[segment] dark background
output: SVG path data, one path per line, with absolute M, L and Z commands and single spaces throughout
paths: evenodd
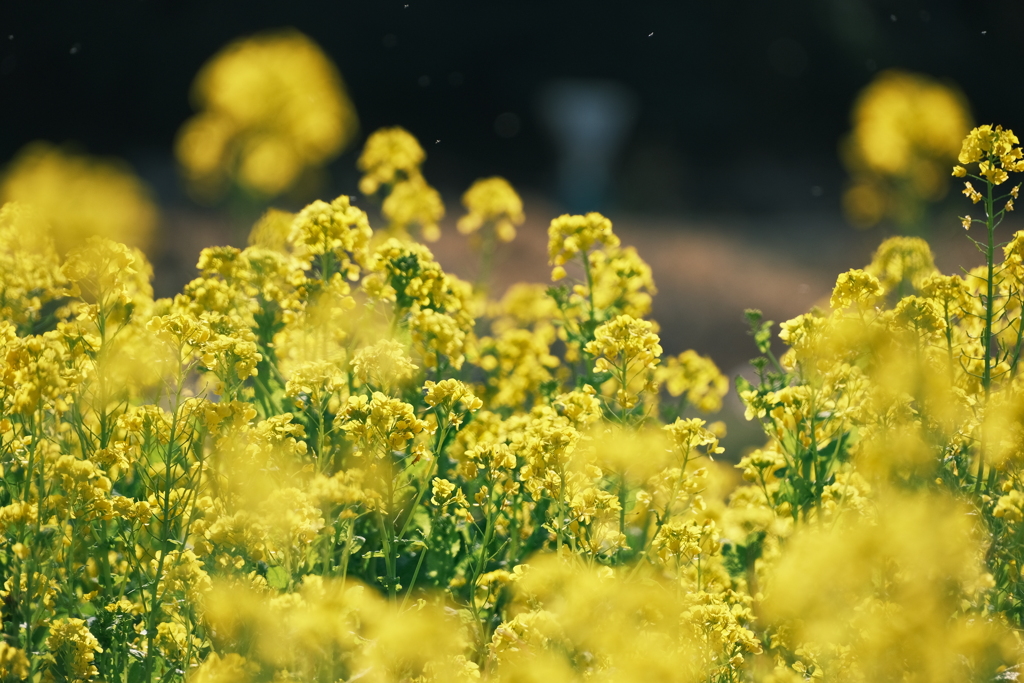
M 500 172 L 524 190 L 550 190 L 555 151 L 536 114 L 538 92 L 550 80 L 567 76 L 620 81 L 637 95 L 639 116 L 615 174 L 611 205 L 635 212 L 758 213 L 801 210 L 812 200 L 835 212 L 844 175 L 836 157 L 836 142 L 848 128 L 850 104 L 878 70 L 898 66 L 955 82 L 965 91 L 979 121 L 997 120 L 1011 127 L 1021 116 L 1024 93 L 1017 69 L 1023 62 L 1024 4 L 1021 0 L 790 0 L 622 2 L 377 0 L 318 2 L 215 1 L 98 1 L 4 0 L 0 16 L 0 162 L 34 139 L 76 143 L 88 153 L 125 157 L 156 186 L 163 202 L 181 200 L 173 177 L 167 177 L 174 134 L 190 113 L 188 86 L 199 67 L 229 40 L 267 29 L 293 26 L 317 41 L 341 69 L 359 113 L 363 135 L 383 125 L 403 124 L 429 149 L 428 177 L 443 190 L 463 188 L 476 177 Z M 337 184 L 351 183 L 356 145 L 332 166 Z M 494 122 L 502 113 L 513 113 L 521 123 L 515 136 L 499 137 Z

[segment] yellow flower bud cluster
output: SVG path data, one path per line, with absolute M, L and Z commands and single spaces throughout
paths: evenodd
M 377 387 L 389 387 L 402 384 L 413 378 L 419 368 L 410 360 L 406 349 L 400 342 L 390 339 L 382 339 L 374 344 L 361 349 L 353 356 L 351 364 L 353 374 L 357 380 L 364 384 Z
M 79 154 L 42 142 L 33 142 L 20 151 L 0 180 L 0 203 L 18 202 L 31 207 L 40 221 L 46 224 L 58 250 L 63 253 L 93 237 L 100 237 L 142 248 L 147 247 L 158 220 L 158 210 L 154 203 L 152 190 L 141 181 L 124 162 Z
M 324 279 L 329 278 L 334 271 L 351 280 L 358 279 L 361 267 L 367 263 L 369 243 L 372 232 L 365 212 L 351 204 L 349 197 L 341 195 L 329 204 L 318 200 L 307 206 L 296 215 L 286 242 L 296 257 L 307 263 L 319 256 Z M 333 262 L 325 260 L 328 256 L 333 258 Z
M 551 221 L 548 232 L 549 238 L 548 254 L 550 263 L 556 267 L 552 272 L 552 280 L 558 280 L 565 276 L 564 265 L 579 254 L 587 252 L 597 244 L 610 248 L 619 246 L 620 242 L 612 231 L 612 222 L 597 212 L 592 212 L 585 215 L 563 215 Z
M 0 644 L 0 676 L 9 680 L 25 680 L 29 678 L 29 661 L 24 650 L 4 642 Z
M 382 204 L 381 212 L 390 222 L 393 229 L 403 233 L 415 225 L 420 227 L 423 239 L 433 242 L 440 238 L 441 232 L 438 223 L 445 214 L 445 207 L 438 191 L 426 183 L 422 176 L 417 175 L 412 178 L 395 185 Z
M 841 158 L 851 177 L 851 182 L 843 195 L 843 208 L 849 220 L 858 227 L 868 228 L 888 218 L 906 229 L 919 225 L 924 218 L 927 204 L 942 199 L 947 189 L 943 168 L 956 157 L 961 141 L 971 125 L 971 116 L 965 97 L 955 85 L 938 81 L 925 75 L 890 68 L 878 74 L 858 95 L 851 112 L 852 129 L 841 145 Z
M 410 227 L 417 225 L 421 228 L 423 238 L 429 241 L 436 241 L 440 236 L 439 220 L 444 216 L 445 208 L 439 193 L 425 181 L 420 168 L 426 158 L 426 154 L 414 136 L 401 127 L 379 129 L 369 137 L 358 160 L 358 167 L 364 174 L 359 183 L 360 191 L 366 195 L 374 195 L 383 188 L 387 193 L 382 204 L 382 214 L 389 220 L 391 229 L 400 236 L 405 234 Z
M 877 277 L 861 269 L 854 269 L 839 275 L 830 299 L 830 306 L 834 309 L 843 309 L 855 307 L 859 310 L 867 310 L 884 295 L 885 291 Z
M 595 329 L 594 340 L 588 343 L 584 350 L 595 359 L 594 372 L 610 372 L 618 386 L 616 399 L 623 408 L 629 409 L 636 405 L 638 398 L 637 380 L 645 390 L 654 381 L 651 373 L 657 365 L 662 352 L 660 341 L 651 322 L 637 319 L 627 315 L 621 315 Z
M 705 413 L 718 412 L 722 406 L 722 401 L 729 388 L 729 381 L 710 357 L 700 355 L 692 350 L 686 350 L 676 356 L 670 356 L 655 369 L 655 380 L 664 387 L 671 397 L 684 397 L 687 403 Z
M 485 225 L 491 224 L 498 240 L 502 242 L 511 242 L 516 236 L 516 226 L 524 222 L 523 206 L 521 198 L 504 178 L 494 177 L 476 180 L 462 197 L 462 202 L 468 213 L 457 221 L 457 228 L 461 234 L 470 234 L 480 230 Z
M 199 111 L 180 128 L 175 149 L 177 159 L 194 190 L 203 197 L 219 196 L 231 181 L 261 196 L 276 196 L 293 187 L 304 174 L 319 168 L 340 153 L 356 133 L 359 123 L 338 71 L 319 47 L 309 38 L 295 30 L 263 34 L 235 41 L 213 56 L 198 73 L 192 87 L 192 101 Z
M 44 306 L 64 296 L 65 279 L 50 230 L 40 214 L 26 205 L 11 202 L 0 206 L 0 314 L 2 321 L 24 329 L 38 321 Z
M 104 652 L 95 636 L 91 633 L 84 620 L 76 618 L 57 619 L 51 625 L 46 644 L 52 654 L 48 669 L 66 670 L 75 680 L 89 681 L 98 677 L 98 671 L 94 663 L 96 654 Z
M 1024 172 L 1024 154 L 1021 150 L 1017 136 L 1009 129 L 1004 130 L 1001 126 L 993 126 L 987 124 L 973 129 L 965 139 L 958 157 L 960 164 L 966 165 L 977 163 L 979 172 L 983 177 L 994 185 L 1000 185 L 1008 179 L 1008 172 Z M 967 172 L 961 167 L 956 167 L 953 174 L 962 177 Z
M 362 193 L 368 195 L 375 194 L 382 185 L 392 185 L 420 175 L 420 167 L 426 158 L 426 154 L 414 136 L 401 127 L 379 129 L 367 139 L 357 163 L 358 167 L 364 174 L 359 187 Z
M 937 273 L 931 249 L 926 241 L 917 237 L 895 237 L 886 240 L 879 246 L 872 258 L 871 262 L 863 271 L 877 278 L 885 293 L 891 292 L 905 282 L 916 288 L 928 277 Z
M 362 395 L 350 396 L 335 420 L 336 426 L 344 431 L 359 444 L 365 455 L 382 458 L 392 451 L 400 451 L 405 449 L 411 440 L 428 426 L 426 422 L 416 417 L 412 405 L 399 400 L 391 398 L 380 392 L 375 392 L 369 397 Z

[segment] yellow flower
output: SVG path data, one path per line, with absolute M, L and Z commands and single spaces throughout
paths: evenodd
M 85 682 L 98 677 L 99 673 L 94 663 L 95 654 L 104 652 L 95 636 L 91 633 L 84 620 L 75 618 L 61 618 L 50 623 L 50 633 L 46 641 L 47 648 L 56 656 L 48 672 L 57 680 L 69 680 Z
M 646 377 L 646 373 L 655 368 L 662 353 L 659 336 L 654 332 L 654 325 L 648 321 L 635 319 L 628 315 L 621 315 L 599 326 L 594 333 L 594 340 L 585 345 L 585 352 L 596 358 L 594 372 L 611 372 L 619 387 L 616 399 L 621 406 L 628 409 L 636 405 L 638 389 L 634 385 L 640 382 L 643 389 L 654 388 L 651 384 L 652 378 Z
M 719 440 L 717 436 L 705 427 L 706 422 L 702 419 L 694 418 L 686 419 L 679 418 L 673 423 L 662 428 L 669 433 L 676 449 L 684 460 L 688 459 L 694 449 L 701 448 L 710 456 L 724 452 L 724 449 L 719 446 Z
M 358 279 L 360 266 L 365 265 L 368 259 L 369 242 L 372 234 L 366 213 L 352 205 L 349 196 L 341 195 L 329 203 L 319 200 L 308 205 L 295 216 L 286 240 L 297 258 L 308 264 L 316 257 L 330 256 L 334 259 L 330 263 L 332 272 L 321 272 L 321 278 L 327 281 L 333 273 L 335 268 L 350 280 Z
M 463 382 L 453 379 L 447 379 L 437 383 L 428 380 L 424 385 L 425 393 L 425 402 L 430 406 L 435 408 L 439 406 L 445 407 L 448 411 L 460 410 L 472 412 L 481 409 L 483 404 Z
M 966 170 L 963 166 L 957 165 L 953 167 L 952 176 L 955 177 L 966 177 Z
M 948 185 L 942 175 L 955 158 L 965 134 L 971 125 L 969 108 L 963 94 L 955 87 L 924 75 L 898 70 L 886 70 L 877 75 L 859 95 L 851 112 L 852 130 L 841 146 L 841 157 L 853 181 L 843 194 L 843 208 L 848 218 L 858 227 L 867 228 L 887 217 L 907 226 L 919 221 L 924 203 L 942 199 Z M 952 172 L 957 178 L 965 175 L 967 170 L 957 166 Z
M 441 356 L 447 357 L 449 363 L 456 369 L 460 369 L 465 361 L 464 353 L 468 334 L 454 317 L 431 309 L 424 308 L 413 312 L 409 319 L 409 327 L 416 347 L 422 355 L 426 365 L 432 368 L 439 367 Z
M 962 225 L 965 230 L 969 230 L 972 224 L 972 220 L 970 216 L 966 215 L 961 218 Z
M 619 239 L 613 234 L 611 221 L 597 212 L 592 212 L 585 215 L 563 215 L 553 220 L 549 227 L 549 262 L 555 266 L 562 266 L 578 254 L 585 253 L 598 243 L 606 247 L 614 247 L 619 245 Z
M 655 378 L 659 384 L 664 385 L 670 396 L 677 397 L 685 394 L 687 402 L 701 412 L 716 412 L 721 409 L 723 398 L 729 390 L 729 381 L 720 371 L 716 364 L 709 357 L 701 356 L 692 350 L 687 350 L 675 357 L 670 357 L 656 369 Z
M 29 678 L 29 661 L 24 651 L 5 642 L 0 642 L 0 677 L 4 680 L 24 680 Z
M 421 165 L 427 156 L 414 136 L 401 127 L 379 129 L 369 136 L 357 163 L 359 169 L 365 173 L 358 186 L 362 193 L 368 195 L 376 193 L 381 185 L 397 183 L 419 175 Z
M 383 388 L 402 383 L 412 378 L 419 368 L 409 360 L 405 346 L 396 340 L 382 339 L 374 344 L 361 349 L 354 354 L 351 364 L 353 374 L 361 383 Z
M 831 307 L 837 310 L 847 308 L 854 305 L 862 309 L 873 305 L 875 301 L 884 295 L 884 289 L 875 276 L 862 270 L 854 269 L 840 275 L 838 279 L 830 300 Z
M 934 300 L 915 296 L 906 296 L 896 306 L 892 322 L 895 327 L 899 328 L 912 329 L 926 336 L 932 335 L 945 331 L 947 324 L 938 306 Z
M 988 161 L 984 161 L 979 164 L 979 170 L 983 176 L 993 184 L 998 185 L 1004 182 L 1008 179 L 1008 174 L 1000 167 Z
M 91 157 L 69 152 L 44 142 L 35 142 L 25 147 L 14 159 L 0 182 L 0 203 L 15 201 L 31 206 L 39 218 L 49 225 L 58 250 L 64 253 L 94 236 L 145 248 L 157 223 L 158 212 L 150 189 L 120 160 Z
M 445 215 L 445 208 L 439 193 L 425 181 L 422 176 L 417 174 L 409 179 L 396 183 L 382 205 L 382 213 L 390 222 L 391 228 L 400 234 L 405 232 L 414 225 L 420 226 L 423 239 L 433 242 L 438 240 L 441 233 L 437 222 Z
M 900 236 L 887 239 L 880 244 L 873 256 L 871 264 L 863 270 L 877 278 L 886 292 L 893 291 L 902 281 L 907 281 L 916 287 L 926 278 L 937 272 L 934 263 L 934 258 L 928 243 L 921 238 Z
M 982 195 L 977 191 L 973 187 L 971 182 L 965 182 L 965 189 L 961 192 L 970 199 L 975 204 L 982 200 Z
M 383 457 L 392 451 L 405 449 L 410 441 L 428 426 L 424 421 L 416 418 L 412 406 L 400 400 L 391 398 L 380 392 L 374 392 L 371 397 L 360 395 L 348 397 L 345 405 L 335 419 L 335 425 L 339 427 L 358 443 L 363 452 L 374 457 Z
M 524 220 L 522 201 L 510 184 L 504 178 L 498 177 L 476 180 L 462 197 L 462 202 L 469 213 L 458 221 L 457 228 L 463 234 L 473 233 L 486 224 L 493 224 L 496 236 L 500 241 L 509 242 L 513 240 L 516 233 L 515 226 L 521 224 Z
M 176 144 L 176 155 L 195 191 L 214 197 L 223 191 L 226 181 L 236 180 L 240 185 L 261 195 L 275 196 L 292 187 L 306 170 L 318 168 L 333 158 L 350 142 L 358 127 L 356 114 L 337 69 L 313 41 L 297 31 L 289 30 L 237 40 L 220 51 L 203 66 L 192 85 L 192 98 L 200 111 L 182 126 Z
M 1012 131 L 999 126 L 983 125 L 972 130 L 964 140 L 959 157 L 961 164 L 978 163 L 978 171 L 993 185 L 1000 185 L 1008 179 L 1008 172 L 1024 171 L 1024 154 L 1018 145 L 1019 141 Z M 980 195 L 968 184 L 964 194 L 976 202 L 980 200 Z

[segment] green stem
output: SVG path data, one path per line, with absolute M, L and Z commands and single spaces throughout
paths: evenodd
M 590 311 L 589 320 L 592 327 L 595 322 L 596 318 L 596 309 L 594 295 L 593 279 L 588 256 L 586 252 L 581 252 L 581 257 L 587 282 L 588 296 Z M 593 330 L 589 332 L 592 334 Z
M 387 515 L 382 514 L 378 509 L 378 518 L 381 528 L 384 556 L 386 568 L 389 599 L 393 605 L 397 597 L 397 580 L 395 542 L 395 529 L 390 517 L 393 511 L 394 500 L 393 464 L 389 453 L 386 457 L 389 464 L 387 482 Z
M 992 186 L 990 182 L 987 189 L 986 206 L 986 223 L 988 239 L 986 255 L 987 277 L 987 294 L 985 304 L 985 327 L 982 340 L 984 357 L 984 367 L 982 380 L 986 401 L 989 397 L 991 389 L 992 356 L 991 351 L 993 316 L 994 318 L 994 254 L 995 248 L 994 231 Z
M 418 577 L 421 567 L 426 556 L 430 548 L 424 547 L 417 562 L 410 584 L 403 599 L 401 607 L 401 611 L 404 611 L 409 598 L 411 595 Z
M 994 234 L 995 226 L 993 210 L 992 184 L 988 181 L 985 202 L 987 235 L 986 256 L 987 277 L 985 307 L 985 326 L 982 338 L 984 365 L 982 380 L 986 406 L 991 392 L 992 352 L 992 328 L 994 313 L 994 259 L 995 243 Z M 979 494 L 983 485 L 986 443 L 984 428 L 982 428 L 975 489 Z

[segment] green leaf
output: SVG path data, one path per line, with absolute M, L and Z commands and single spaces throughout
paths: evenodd
M 266 579 L 268 583 L 272 588 L 283 589 L 287 587 L 291 578 L 289 574 L 284 567 L 278 566 L 272 566 L 267 569 L 266 575 Z

